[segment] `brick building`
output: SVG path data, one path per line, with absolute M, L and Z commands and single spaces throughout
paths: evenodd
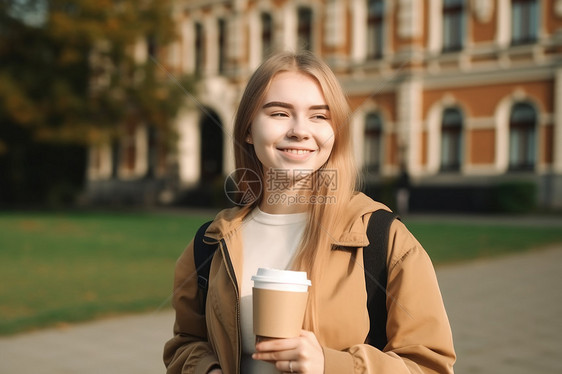
M 180 193 L 202 185 L 217 185 L 234 167 L 231 136 L 235 109 L 248 77 L 265 56 L 276 50 L 307 48 L 318 54 L 332 66 L 348 95 L 354 114 L 351 122 L 357 160 L 363 171 L 367 191 L 384 196 L 387 187 L 395 185 L 399 176 L 407 174 L 411 191 L 411 208 L 419 210 L 486 210 L 505 192 L 517 201 L 518 193 L 535 194 L 540 207 L 562 208 L 562 0 L 318 0 L 314 1 L 294 0 L 186 0 L 176 2 L 172 18 L 177 25 L 179 40 L 161 50 L 156 59 L 173 75 L 194 74 L 200 78 L 196 95 L 185 92 L 187 104 L 177 118 L 177 148 L 159 161 L 153 160 L 164 155 L 153 150 L 154 138 L 144 126 L 135 126 L 120 147 L 98 147 L 92 150 L 88 171 L 89 189 L 93 194 L 118 190 L 150 180 L 158 197 L 170 201 Z M 141 42 L 136 49 L 141 59 L 146 57 L 146 44 Z

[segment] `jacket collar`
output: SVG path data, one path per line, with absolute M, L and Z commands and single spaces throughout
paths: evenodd
M 334 241 L 331 245 L 342 247 L 366 247 L 369 243 L 366 232 L 371 212 L 381 209 L 389 210 L 386 206 L 373 200 L 362 193 L 356 193 L 346 206 L 345 214 L 339 222 L 335 229 Z
M 345 215 L 338 223 L 334 232 L 332 245 L 342 247 L 366 247 L 369 243 L 366 232 L 369 217 L 371 212 L 381 209 L 390 210 L 383 204 L 376 202 L 362 193 L 356 193 L 351 199 L 349 203 L 346 207 Z M 205 233 L 207 240 L 216 241 L 229 238 L 241 227 L 243 219 L 249 213 L 248 209 L 237 207 L 226 209 L 218 213 L 214 220 Z

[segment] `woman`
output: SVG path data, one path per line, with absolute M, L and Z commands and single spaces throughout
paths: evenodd
M 338 373 L 452 373 L 455 356 L 450 328 L 432 265 L 424 249 L 398 220 L 390 228 L 387 264 L 387 343 L 382 351 L 365 343 L 369 328 L 369 313 L 366 306 L 365 272 L 370 269 L 363 269 L 362 248 L 367 245 L 366 228 L 372 211 L 388 208 L 355 191 L 357 175 L 353 162 L 348 105 L 339 83 L 327 65 L 310 53 L 282 53 L 270 57 L 253 74 L 242 97 L 235 120 L 234 136 L 236 169 L 250 170 L 261 177 L 261 182 L 244 185 L 257 197 L 249 205 L 221 211 L 205 233 L 206 240 L 220 243 L 212 261 L 205 310 L 198 294 L 192 242 L 179 259 L 176 268 L 173 300 L 176 311 L 175 336 L 165 345 L 164 360 L 169 373 Z M 251 278 L 258 267 L 286 268 L 306 271 L 312 281 L 302 332 L 299 337 L 256 342 L 252 333 Z

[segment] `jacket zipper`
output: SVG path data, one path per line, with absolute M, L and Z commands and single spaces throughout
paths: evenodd
M 226 243 L 224 239 L 221 239 L 220 241 L 224 259 L 227 265 L 227 271 L 230 278 L 234 286 L 236 294 L 236 302 L 235 306 L 237 318 L 237 336 L 236 359 L 236 373 L 240 372 L 241 345 L 241 333 L 240 328 L 241 324 L 240 309 L 240 299 L 238 285 L 235 274 L 233 265 L 227 249 Z

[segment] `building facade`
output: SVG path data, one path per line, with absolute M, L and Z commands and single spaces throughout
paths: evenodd
M 172 201 L 181 192 L 203 185 L 217 185 L 234 169 L 232 135 L 233 119 L 240 95 L 250 74 L 266 56 L 275 51 L 308 49 L 319 55 L 332 67 L 347 93 L 353 112 L 351 123 L 357 162 L 363 171 L 366 187 L 374 194 L 383 194 L 384 187 L 405 179 L 412 193 L 410 203 L 414 209 L 484 209 L 511 185 L 513 198 L 517 199 L 517 190 L 534 194 L 539 206 L 551 208 L 562 208 L 562 1 L 556 0 L 251 0 L 176 1 L 171 20 L 177 25 L 179 39 L 156 56 L 170 75 L 195 75 L 199 77 L 197 93 L 183 92 L 187 103 L 178 116 L 176 124 L 177 138 L 175 149 L 158 163 L 149 132 L 142 124 L 132 129 L 119 147 L 92 148 L 88 173 L 91 191 L 114 188 L 119 181 L 145 180 L 149 168 L 153 179 L 174 180 L 155 187 L 158 201 Z

